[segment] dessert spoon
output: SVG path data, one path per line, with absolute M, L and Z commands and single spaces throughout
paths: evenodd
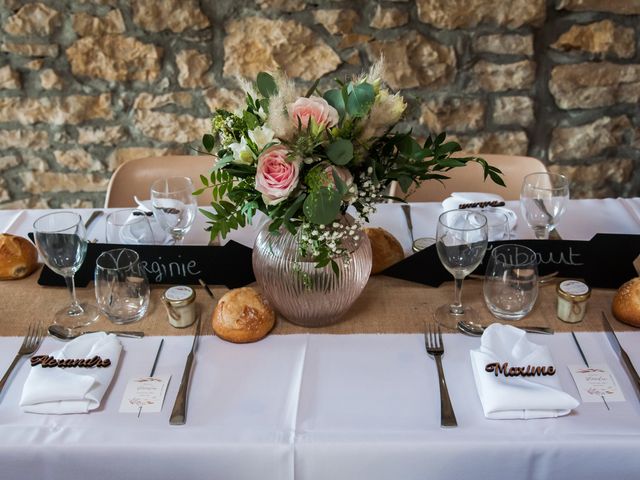
M 53 324 L 48 327 L 49 334 L 59 339 L 64 340 L 72 340 L 82 335 L 90 333 L 97 333 L 95 332 L 72 332 L 65 328 L 57 324 Z M 144 332 L 128 331 L 106 331 L 103 333 L 112 334 L 117 336 L 135 338 L 140 338 L 144 337 Z
M 460 320 L 457 325 L 458 329 L 463 333 L 473 336 L 481 336 L 484 331 L 487 327 L 471 322 L 467 322 Z M 512 325 L 523 330 L 529 333 L 550 334 L 554 333 L 553 329 L 547 327 L 527 326 Z

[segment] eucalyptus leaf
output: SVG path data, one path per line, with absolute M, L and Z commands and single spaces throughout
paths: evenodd
M 352 117 L 364 117 L 368 112 L 375 99 L 375 91 L 372 85 L 367 83 L 363 83 L 355 85 L 349 84 L 349 91 L 346 104 L 346 110 Z
M 324 188 L 310 192 L 304 202 L 303 207 L 304 214 L 308 221 L 312 223 L 325 225 L 329 224 L 335 220 L 340 212 L 342 197 L 338 191 L 332 188 Z
M 234 158 L 233 155 L 226 155 L 217 162 L 212 170 L 216 171 L 221 169 L 232 162 Z
M 345 115 L 345 102 L 341 90 L 335 89 L 326 91 L 323 97 L 333 108 L 335 108 L 341 118 Z
M 202 143 L 207 152 L 211 152 L 213 149 L 215 145 L 215 138 L 213 135 L 209 134 L 205 134 L 202 139 Z
M 273 77 L 269 74 L 265 72 L 260 72 L 257 76 L 257 87 L 260 93 L 265 97 L 270 97 L 274 95 L 278 91 L 276 82 Z
M 327 155 L 331 162 L 335 164 L 340 166 L 345 165 L 353 158 L 353 145 L 348 139 L 339 138 L 329 145 L 326 150 Z

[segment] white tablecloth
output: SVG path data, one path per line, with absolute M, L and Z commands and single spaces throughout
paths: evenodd
M 234 345 L 210 336 L 201 339 L 194 367 L 186 426 L 170 426 L 168 420 L 192 338 L 166 337 L 156 373 L 172 375 L 164 408 L 160 414 L 121 414 L 117 412 L 128 379 L 149 373 L 160 338 L 123 339 L 124 350 L 115 380 L 99 410 L 86 415 L 48 416 L 21 413 L 18 402 L 29 367 L 23 359 L 0 398 L 0 479 L 173 479 L 177 478 L 260 479 L 485 479 L 637 479 L 640 466 L 640 403 L 603 333 L 577 334 L 590 363 L 608 362 L 622 387 L 628 402 L 610 404 L 610 412 L 601 403 L 581 404 L 570 416 L 554 419 L 519 421 L 494 421 L 485 419 L 473 383 L 468 350 L 479 346 L 479 338 L 445 334 L 444 366 L 459 427 L 445 430 L 439 427 L 439 397 L 435 363 L 425 353 L 421 335 L 305 335 L 271 336 L 256 344 Z M 639 233 L 640 224 L 623 200 L 573 201 L 559 231 L 565 238 L 588 239 L 596 232 Z M 578 396 L 566 366 L 582 362 L 569 334 L 531 337 L 533 341 L 549 345 L 559 370 L 558 374 L 565 391 Z M 385 204 L 371 221 L 390 230 L 408 248 L 408 233 L 398 206 Z M 433 236 L 439 205 L 418 203 L 412 207 L 416 236 Z M 0 212 L 0 230 L 25 235 L 40 211 L 10 212 Z M 8 366 L 22 339 L 0 337 L 0 373 Z M 640 367 L 640 334 L 627 333 L 619 335 L 635 364 Z M 39 352 L 46 353 L 59 348 L 59 341 L 47 338 Z M 204 243 L 208 238 L 196 229 L 187 238 L 188 243 Z M 103 220 L 93 225 L 89 237 L 101 238 L 104 226 Z M 531 237 L 520 220 L 517 234 Z M 250 244 L 250 231 L 238 235 Z

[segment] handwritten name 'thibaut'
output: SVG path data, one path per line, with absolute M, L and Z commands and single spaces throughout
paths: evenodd
M 494 373 L 496 377 L 501 374 L 506 377 L 515 377 L 520 376 L 524 377 L 539 376 L 553 376 L 556 372 L 555 366 L 536 366 L 528 365 L 525 367 L 509 367 L 508 362 L 501 363 L 495 362 L 494 363 L 490 363 L 485 366 L 485 372 Z
M 578 261 L 582 255 L 574 252 L 572 247 L 570 247 L 565 251 L 535 252 L 536 259 L 538 264 L 551 264 L 558 265 L 581 266 L 585 263 Z M 523 263 L 530 260 L 529 255 L 523 251 L 509 256 L 499 254 L 498 259 L 504 262 Z M 488 247 L 489 252 L 493 247 Z

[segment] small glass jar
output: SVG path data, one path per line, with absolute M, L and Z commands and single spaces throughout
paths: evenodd
M 169 323 L 176 328 L 184 328 L 193 324 L 196 319 L 196 305 L 195 301 L 196 295 L 195 291 L 191 287 L 185 286 L 173 286 L 166 290 L 162 296 L 162 301 L 167 311 Z
M 565 280 L 557 285 L 557 315 L 560 320 L 569 323 L 577 323 L 583 321 L 587 306 L 587 302 L 591 294 L 591 290 L 589 286 L 582 282 L 577 280 Z

